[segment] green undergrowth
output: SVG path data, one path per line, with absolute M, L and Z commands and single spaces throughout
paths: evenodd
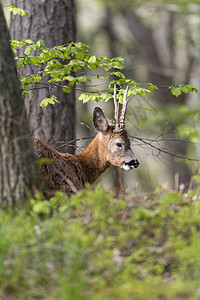
M 49 201 L 31 200 L 29 208 L 21 209 L 16 211 L 10 210 L 0 212 L 0 299 L 29 300 L 33 299 L 62 300 L 88 300 L 149 299 L 200 299 L 200 197 L 197 192 L 191 191 L 181 196 L 177 192 L 160 188 L 154 193 L 133 197 L 127 196 L 122 199 L 116 199 L 113 194 L 106 193 L 100 187 L 96 187 L 94 191 L 88 190 L 82 191 L 70 199 L 61 193 L 59 193 Z

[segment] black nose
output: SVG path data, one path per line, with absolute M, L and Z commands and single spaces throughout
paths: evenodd
M 139 163 L 137 159 L 133 159 L 135 160 L 132 160 L 127 164 L 131 167 L 137 168 L 139 165 Z

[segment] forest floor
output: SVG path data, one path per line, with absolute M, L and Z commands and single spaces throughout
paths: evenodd
M 178 299 L 200 299 L 200 196 L 198 190 L 192 190 L 182 195 L 175 191 L 159 187 L 154 193 L 146 194 L 136 197 L 126 196 L 119 198 L 105 192 L 98 186 L 94 190 L 86 189 L 69 199 L 64 194 L 59 193 L 49 201 L 41 201 L 39 195 L 37 200 L 32 199 L 27 207 L 14 210 L 9 209 L 0 212 L 0 300 L 29 300 L 34 299 L 57 300 L 88 300 L 149 299 L 153 300 Z

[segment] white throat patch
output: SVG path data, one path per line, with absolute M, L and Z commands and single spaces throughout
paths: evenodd
M 127 171 L 131 170 L 133 167 L 128 165 L 129 164 L 126 164 L 124 163 L 121 168 Z

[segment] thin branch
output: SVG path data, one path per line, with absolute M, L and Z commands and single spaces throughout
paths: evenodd
M 199 162 L 200 160 L 195 158 L 192 158 L 176 154 L 173 153 L 167 150 L 157 146 L 152 143 L 157 143 L 157 140 L 155 139 L 144 138 L 142 137 L 130 136 L 131 139 L 139 141 L 138 146 L 143 147 L 143 145 L 145 145 L 149 147 L 152 151 L 152 157 L 153 155 L 155 158 L 155 154 L 153 154 L 153 150 L 154 150 L 158 151 L 158 155 L 157 153 L 156 158 L 160 160 L 161 162 L 167 164 L 162 160 L 166 160 L 166 158 L 162 155 L 166 154 L 173 157 L 186 160 L 195 162 Z M 57 149 L 60 149 L 66 146 L 70 146 L 70 145 L 74 144 L 79 141 L 89 140 L 94 138 L 94 136 L 90 136 L 92 137 L 87 137 L 77 138 L 68 142 L 67 143 L 63 141 L 60 141 L 58 142 L 63 144 L 59 146 L 58 145 Z M 179 140 L 174 139 L 170 139 L 170 141 L 174 142 L 178 142 Z M 189 142 L 190 144 L 190 141 L 184 140 L 184 142 Z M 162 141 L 164 142 L 165 140 L 163 139 Z
M 56 148 L 59 149 L 60 149 L 66 146 L 68 146 L 72 144 L 74 144 L 78 141 L 89 140 L 87 139 L 92 139 L 95 137 L 85 137 L 81 138 L 77 138 L 66 143 L 67 142 L 60 141 L 60 143 L 64 143 L 58 147 Z
M 83 122 L 79 121 L 79 124 L 85 127 L 89 130 L 93 132 L 94 132 L 93 128 L 92 128 L 88 125 Z
M 155 146 L 153 143 L 158 142 L 155 140 L 151 140 L 151 143 L 150 141 L 149 143 L 150 139 L 146 139 L 138 137 L 133 136 L 129 136 L 133 139 L 139 140 L 140 141 L 146 145 L 147 145 L 156 150 L 160 152 L 159 153 L 158 156 L 161 153 L 167 154 L 167 155 L 181 159 L 187 160 L 190 161 L 199 162 L 200 160 L 196 158 L 192 158 L 176 154 L 169 151 L 165 149 Z

